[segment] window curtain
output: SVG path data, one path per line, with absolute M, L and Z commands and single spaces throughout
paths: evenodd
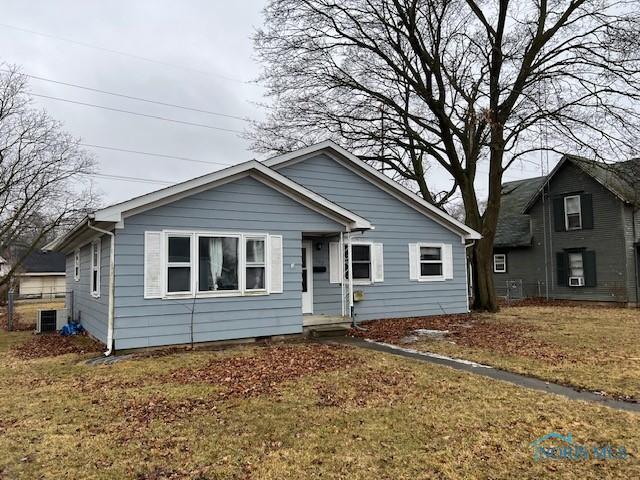
M 218 282 L 221 276 L 223 265 L 223 238 L 210 238 L 209 241 L 210 272 L 213 288 L 214 290 L 218 290 L 219 287 Z

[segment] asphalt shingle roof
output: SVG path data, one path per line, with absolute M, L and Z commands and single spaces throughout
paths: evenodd
M 549 176 L 538 177 L 503 183 L 502 188 L 501 207 L 494 244 L 495 247 L 518 247 L 531 245 L 530 216 L 524 213 Z M 573 163 L 624 201 L 635 204 L 640 205 L 640 158 L 609 164 L 598 162 L 574 155 L 564 155 L 563 160 Z
M 543 184 L 547 177 L 539 177 L 504 183 L 502 187 L 501 208 L 498 221 L 494 243 L 494 247 L 506 247 L 529 246 L 532 240 L 530 228 L 530 216 L 522 213 L 527 204 Z
M 65 257 L 64 253 L 54 252 L 32 251 L 25 259 L 22 264 L 22 271 L 25 273 L 58 273 L 65 272 Z

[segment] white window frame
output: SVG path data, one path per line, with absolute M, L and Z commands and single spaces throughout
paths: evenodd
M 195 253 L 194 250 L 194 238 L 193 234 L 185 232 L 167 232 L 164 236 L 164 246 L 163 251 L 164 269 L 163 276 L 164 274 L 163 284 L 164 292 L 167 297 L 177 297 L 192 296 L 194 291 L 194 268 L 193 266 Z M 174 237 L 189 238 L 190 244 L 190 262 L 169 262 L 169 238 Z M 171 267 L 190 268 L 190 286 L 189 290 L 177 292 L 169 292 L 168 287 L 169 276 L 168 272 Z
M 77 282 L 80 280 L 80 248 L 76 248 L 74 252 L 74 281 Z
M 270 295 L 271 281 L 271 247 L 269 234 L 264 232 L 208 231 L 163 230 L 163 276 L 163 299 L 181 298 L 202 298 Z M 232 237 L 238 239 L 238 290 L 199 291 L 199 254 L 198 250 L 200 237 Z M 265 240 L 265 289 L 246 289 L 246 283 L 246 239 L 254 239 Z M 172 236 L 191 237 L 191 257 L 190 262 L 168 263 L 168 238 Z M 168 266 L 182 266 L 191 268 L 191 289 L 187 292 L 168 292 Z
M 101 282 L 101 239 L 99 238 L 91 242 L 90 247 L 91 262 L 90 289 L 91 296 L 95 298 L 100 298 Z M 94 278 L 96 279 L 94 285 Z M 94 249 L 96 250 L 94 254 Z
M 493 269 L 494 273 L 506 273 L 507 271 L 507 259 L 506 254 L 494 254 L 493 257 Z M 501 260 L 503 266 L 500 270 L 498 267 L 498 263 L 500 260 L 497 259 L 501 259 Z
M 266 294 L 269 290 L 268 282 L 270 277 L 266 276 L 270 273 L 267 265 L 270 264 L 268 236 L 267 234 L 243 234 L 242 239 L 241 254 L 239 258 L 239 264 L 242 264 L 242 270 L 243 282 L 241 286 L 244 294 Z M 264 262 L 247 262 L 246 258 L 246 245 L 248 240 L 259 240 L 263 241 L 264 247 Z M 264 267 L 264 288 L 254 289 L 250 289 L 246 287 L 246 270 L 250 267 Z
M 580 230 L 582 229 L 583 221 L 582 223 L 581 200 L 581 196 L 579 195 L 564 196 L 564 202 L 565 224 L 565 228 L 567 231 Z M 569 226 L 569 213 L 567 208 L 567 204 L 569 199 L 577 199 L 578 205 L 578 210 L 577 215 L 578 213 L 580 226 L 571 228 Z M 574 216 L 576 213 L 572 213 Z
M 445 266 L 444 264 L 445 260 L 444 256 L 445 244 L 443 243 L 417 243 L 418 281 L 445 281 Z M 436 248 L 440 248 L 440 261 L 432 260 L 421 260 L 420 252 L 422 247 Z M 422 263 L 441 263 L 441 275 L 429 275 L 423 276 L 421 273 L 421 267 Z
M 369 279 L 353 279 L 353 285 L 369 285 L 373 284 L 373 267 L 374 269 L 373 260 L 373 242 L 367 241 L 353 241 L 353 239 L 351 243 L 352 251 L 354 246 L 368 246 L 370 259 L 369 260 Z M 342 265 L 343 273 L 342 275 L 345 282 L 347 281 L 346 274 L 345 265 L 347 261 L 346 255 L 343 255 L 342 261 Z M 346 251 L 349 245 L 345 242 L 344 246 Z M 352 262 L 353 265 L 353 259 Z
M 584 255 L 582 251 L 571 251 L 567 253 L 567 261 L 568 277 L 571 278 L 573 277 L 582 278 L 584 283 L 585 281 Z M 580 269 L 582 270 L 582 275 L 574 275 L 572 270 L 571 261 L 571 255 L 579 256 L 581 265 Z

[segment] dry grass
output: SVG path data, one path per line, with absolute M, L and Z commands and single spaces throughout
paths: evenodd
M 547 380 L 596 391 L 601 391 L 614 396 L 640 400 L 640 311 L 633 309 L 609 308 L 594 308 L 574 306 L 526 306 L 522 307 L 505 307 L 498 314 L 478 316 L 469 323 L 470 328 L 463 328 L 442 340 L 424 340 L 417 343 L 415 348 L 432 352 L 469 359 L 519 373 L 528 374 Z
M 254 364 L 265 358 L 282 364 L 295 357 L 274 357 L 262 347 L 240 347 L 219 352 L 193 352 L 126 361 L 109 366 L 91 367 L 78 362 L 81 357 L 74 354 L 47 359 L 20 360 L 6 353 L 6 346 L 25 340 L 24 334 L 0 332 L 0 478 L 177 479 L 307 479 L 311 478 L 392 479 L 461 478 L 638 478 L 640 474 L 640 416 L 539 393 L 464 373 L 373 352 L 345 348 L 338 353 L 345 358 L 345 368 L 314 369 L 309 361 L 303 374 L 270 380 L 270 389 L 246 396 L 220 396 L 226 385 L 211 384 L 201 373 L 208 365 L 231 365 L 238 357 L 251 358 Z M 571 432 L 579 443 L 624 445 L 633 457 L 625 461 L 534 463 L 529 442 L 550 431 Z M 289 347 L 313 355 L 315 349 L 302 345 Z M 189 371 L 197 375 L 193 382 L 184 381 Z M 240 375 L 229 369 L 231 381 Z

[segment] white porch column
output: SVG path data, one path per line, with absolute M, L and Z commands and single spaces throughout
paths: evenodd
M 353 304 L 353 284 L 352 261 L 352 250 L 351 233 L 347 231 L 347 240 L 348 262 L 348 298 L 348 310 L 347 314 L 350 318 L 352 316 Z
M 344 279 L 344 274 L 340 280 L 341 290 L 341 313 L 343 317 L 346 316 L 347 306 L 345 302 L 346 290 Z M 344 233 L 340 232 L 339 239 L 339 252 L 340 252 L 339 256 L 341 269 L 345 268 L 344 267 L 344 255 L 345 247 L 343 234 Z

